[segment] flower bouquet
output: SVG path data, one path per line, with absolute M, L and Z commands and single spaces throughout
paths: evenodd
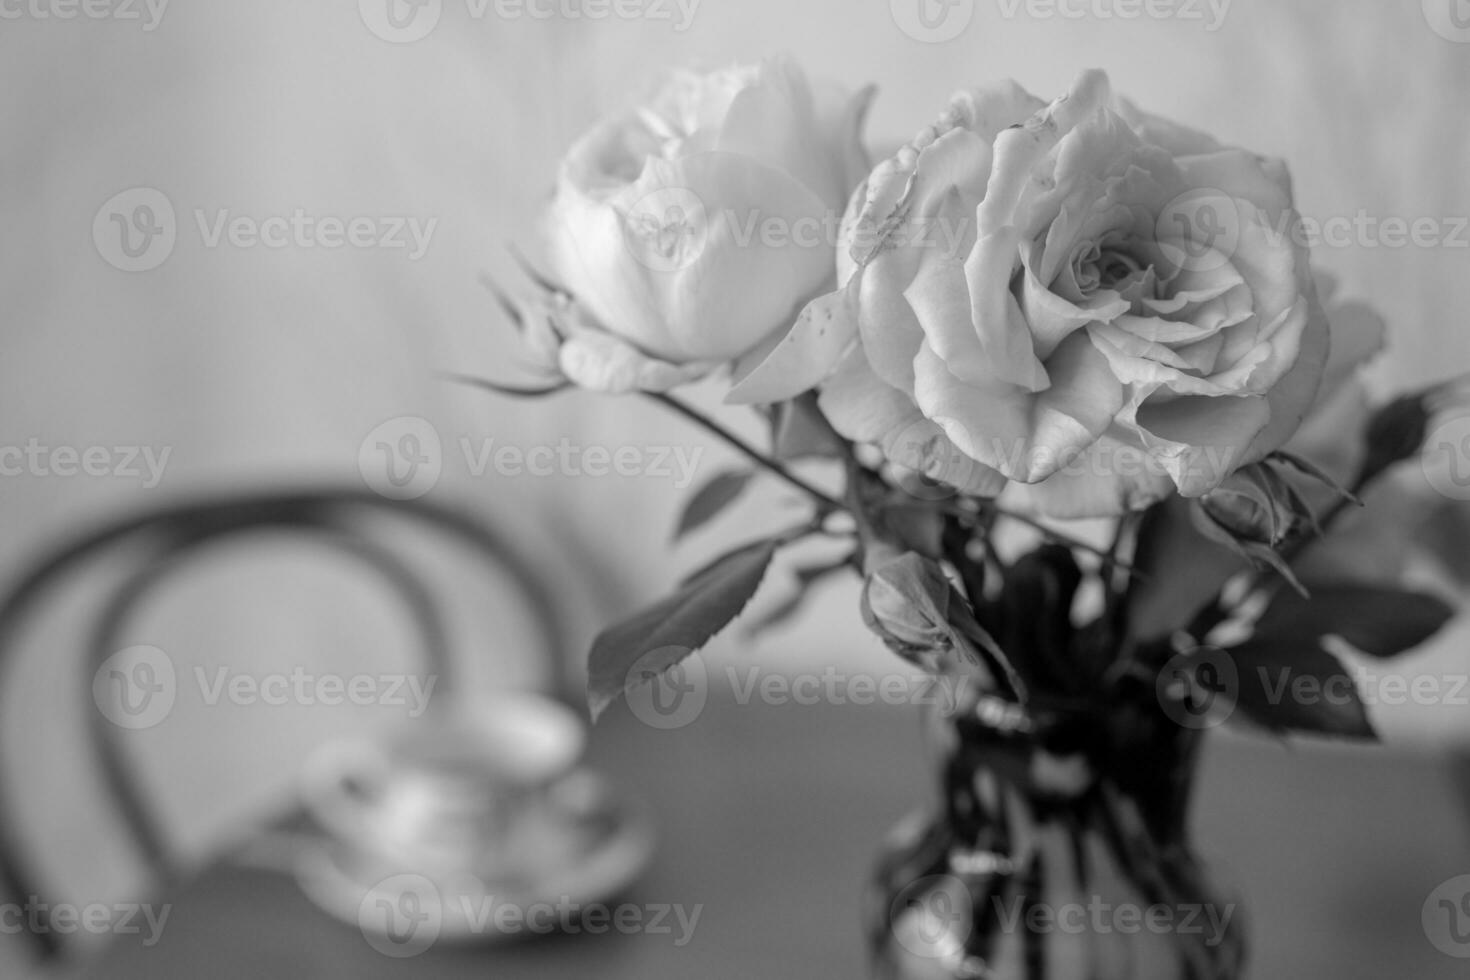
M 800 588 L 845 569 L 860 576 L 862 621 L 898 656 L 923 668 L 946 695 L 930 720 L 939 760 L 938 802 L 894 832 L 873 880 L 870 929 L 875 970 L 889 977 L 1238 977 L 1245 957 L 1240 916 L 1215 893 L 1190 845 L 1186 818 L 1201 737 L 1227 716 L 1274 732 L 1373 737 L 1343 657 L 1389 657 L 1422 643 L 1452 616 L 1452 606 L 1396 574 L 1411 536 L 1382 532 L 1408 512 L 1401 463 L 1420 456 L 1433 420 L 1459 393 L 1452 385 L 1376 400 L 1358 368 L 1382 346 L 1382 321 L 1314 275 L 1285 165 L 1150 114 L 1111 92 L 1106 75 L 1090 70 L 1050 103 L 1011 83 L 961 91 L 911 140 L 873 163 L 861 135 L 870 94 L 816 83 L 780 59 L 705 74 L 677 73 L 647 102 L 597 125 L 569 150 L 545 219 L 545 262 L 525 265 L 537 288 L 505 300 L 541 382 L 504 390 L 541 395 L 571 387 L 650 397 L 728 441 L 751 463 L 700 488 L 679 523 L 684 531 L 712 519 L 763 475 L 799 493 L 807 506 L 792 526 L 712 559 L 665 598 L 599 635 L 589 655 L 589 701 L 594 718 L 625 691 L 661 678 L 741 614 L 777 556 L 822 538 L 837 558 L 796 568 Z M 1172 916 L 1176 928 L 1121 934 L 1037 927 L 1034 913 L 1102 892 Z M 753 407 L 770 437 L 758 447 L 672 392 L 703 378 L 726 379 L 726 403 Z M 1340 697 L 1296 697 L 1304 684 L 1340 691 Z

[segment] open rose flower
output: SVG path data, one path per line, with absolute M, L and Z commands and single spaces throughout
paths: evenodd
M 871 90 L 856 95 L 814 84 L 789 60 L 779 59 L 705 74 L 676 73 L 650 103 L 599 124 L 573 146 L 562 164 L 555 199 L 544 224 L 550 261 L 558 279 L 590 315 L 563 339 L 560 368 L 573 382 L 601 391 L 625 391 L 680 382 L 747 354 L 774 331 L 787 328 L 804 302 L 832 288 L 835 236 L 818 234 L 835 222 L 869 165 L 859 134 Z
M 1056 518 L 1106 516 L 1140 508 L 1175 491 L 1197 497 L 1286 442 L 1313 401 L 1328 352 L 1328 327 L 1317 300 L 1284 166 L 1142 112 L 1111 95 L 1104 73 L 1081 74 L 1068 94 L 1048 105 L 1014 85 L 960 92 L 937 122 L 875 169 L 851 202 L 838 262 L 842 289 L 811 304 L 783 343 L 731 393 L 734 400 L 763 401 L 820 383 L 822 406 L 835 428 L 851 439 L 880 445 L 891 459 L 967 490 Z

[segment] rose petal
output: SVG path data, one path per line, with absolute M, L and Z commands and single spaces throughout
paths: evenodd
M 843 356 L 835 370 L 822 384 L 819 399 L 820 408 L 835 430 L 846 438 L 859 443 L 880 444 L 890 433 L 923 417 L 911 398 L 902 392 L 882 382 L 872 371 L 861 347 L 854 347 Z
M 1009 380 L 1007 365 L 994 363 L 971 322 L 971 294 L 966 282 L 964 263 L 955 258 L 941 255 L 936 249 L 925 253 L 919 270 L 903 294 L 923 330 L 927 344 L 944 360 L 949 371 L 962 381 L 982 384 L 996 380 Z
M 967 284 L 970 306 L 970 319 L 987 367 L 985 371 L 991 378 L 1016 385 L 1033 392 L 1046 388 L 1050 381 L 1033 345 L 1029 328 L 1010 289 L 1010 283 L 1018 258 L 1018 236 L 1015 228 L 1007 226 L 980 239 L 964 263 L 963 272 Z
M 1012 79 L 997 84 L 960 91 L 951 98 L 950 109 L 955 115 L 956 124 L 964 126 L 987 144 L 993 144 L 997 136 L 1004 130 L 1021 123 L 1047 107 L 1044 101 L 1028 92 Z
M 1282 446 L 1297 430 L 1315 402 L 1323 379 L 1323 371 L 1330 355 L 1331 339 L 1328 321 L 1313 294 L 1302 302 L 1309 309 L 1292 366 L 1266 393 L 1271 409 L 1271 422 L 1257 437 L 1242 458 L 1240 466 L 1259 460 Z
M 1162 403 L 1152 404 L 1136 395 L 1119 415 L 1120 424 L 1134 432 L 1173 480 L 1182 496 L 1198 496 L 1217 486 L 1245 462 L 1246 450 L 1272 419 L 1272 408 L 1263 396 L 1227 397 L 1181 397 Z
M 650 357 L 619 337 L 599 329 L 575 329 L 559 350 L 559 367 L 569 380 L 581 387 L 606 394 L 624 394 L 639 390 L 659 392 L 693 381 L 709 373 L 715 365 L 707 362 L 692 362 L 676 365 Z
M 1003 130 L 994 139 L 994 160 L 986 192 L 978 214 L 981 235 L 1014 224 L 1016 207 L 1036 165 L 1066 134 L 1105 105 L 1110 94 L 1106 73 L 1092 69 L 1079 75 L 1068 92 L 1018 126 Z
M 789 174 L 834 209 L 844 203 L 848 188 L 838 187 L 841 174 L 831 167 L 828 152 L 819 140 L 811 90 L 803 73 L 788 62 L 777 61 L 764 64 L 760 81 L 736 92 L 721 123 L 712 149 L 748 157 Z
M 915 362 L 915 399 L 924 414 L 939 423 L 961 451 L 1012 479 L 1030 483 L 1040 481 L 1055 472 L 1072 453 L 1084 448 L 1104 432 L 1123 403 L 1123 389 L 1103 358 L 1084 333 L 1075 334 L 1061 345 L 1047 364 L 1052 383 L 1049 389 L 1035 394 L 1011 384 L 969 385 L 950 375 L 942 359 L 925 344 Z
M 820 107 L 805 74 L 789 60 L 780 59 L 765 63 L 759 82 L 741 89 L 732 100 L 711 149 L 743 155 L 789 173 L 822 200 L 834 215 L 846 204 L 853 185 L 865 174 L 866 155 L 860 136 L 864 118 L 875 90 L 871 87 L 838 103 L 836 89 L 824 86 Z
M 864 180 L 856 186 L 851 195 L 839 226 L 836 261 L 837 284 L 839 288 L 847 285 L 859 269 L 858 263 L 853 257 L 856 239 L 859 232 L 859 222 L 861 209 L 866 198 L 868 183 Z
M 1027 514 L 1061 520 L 1076 520 L 1112 516 L 1142 509 L 1167 496 L 1174 489 L 1171 480 L 1148 456 L 1143 448 L 1106 434 L 1060 470 L 1041 482 L 1032 484 L 1011 483 L 998 499 L 1001 505 Z
M 1292 206 L 1289 182 L 1284 165 L 1241 149 L 1229 148 L 1201 155 L 1180 157 L 1178 165 L 1188 184 L 1195 188 L 1217 191 L 1226 196 L 1247 202 L 1265 211 L 1269 222 L 1275 225 Z
M 766 404 L 791 398 L 816 386 L 834 370 L 844 354 L 854 343 L 857 333 L 854 287 L 850 286 L 817 298 L 805 307 L 790 330 L 772 349 L 769 355 L 734 384 L 724 400 L 732 404 Z
M 890 158 L 879 164 L 868 178 L 866 195 L 854 227 L 851 257 L 856 265 L 866 265 L 879 255 L 911 243 L 924 222 L 937 216 L 951 190 L 957 187 L 977 200 L 983 195 L 992 154 L 991 145 L 958 125 L 958 119 L 953 109 Z
M 885 384 L 873 374 L 860 347 L 846 354 L 835 373 L 823 384 L 819 399 L 820 409 L 838 433 L 851 440 L 879 446 L 890 461 L 942 481 L 965 492 L 993 498 L 1007 482 L 1001 474 L 961 453 L 937 424 L 925 418 L 909 396 Z
M 1121 226 L 1129 225 L 1128 204 L 1146 204 L 1153 210 L 1172 195 L 1165 190 L 1179 185 L 1180 179 L 1171 160 L 1155 148 L 1144 145 L 1119 117 L 1099 105 L 1086 123 L 1061 134 L 1051 157 L 1034 161 L 1036 172 L 1020 189 L 1013 220 L 1028 240 L 1042 234 L 1055 222 L 1068 202 L 1087 205 L 1082 213 L 1087 237 L 1098 239 L 1106 229 Z M 1161 185 L 1155 171 L 1166 178 L 1167 184 Z
M 1131 305 L 1113 290 L 1100 289 L 1080 304 L 1069 301 L 1046 287 L 1028 270 L 1023 273 L 1021 296 L 1019 302 L 1022 313 L 1031 330 L 1035 356 L 1044 360 L 1051 355 L 1059 344 L 1077 330 L 1093 322 L 1108 322 L 1127 312 Z
M 775 221 L 784 229 L 824 228 L 825 210 L 820 200 L 791 177 L 746 157 L 727 153 L 702 153 L 675 161 L 649 160 L 643 176 L 608 205 L 619 215 L 617 234 L 586 235 L 580 227 L 570 250 L 581 260 L 580 283 L 567 283 L 600 319 L 648 350 L 669 360 L 729 358 L 743 353 L 780 325 L 792 322 L 801 303 L 833 285 L 833 252 L 820 241 L 809 242 L 794 234 L 768 242 L 762 235 L 760 222 Z M 680 227 L 650 232 L 642 226 L 676 205 Z M 649 234 L 687 236 L 674 255 L 664 255 Z M 749 289 L 750 282 L 761 282 L 760 290 Z
M 1113 108 L 1145 142 L 1158 146 L 1176 157 L 1214 152 L 1222 147 L 1219 141 L 1207 134 L 1140 109 L 1126 97 L 1118 96 L 1113 99 Z
M 925 338 L 916 315 L 903 293 L 913 276 L 921 257 L 915 248 L 880 253 L 863 269 L 856 280 L 858 292 L 858 323 L 864 348 L 875 373 L 888 384 L 907 390 L 914 388 L 914 360 Z

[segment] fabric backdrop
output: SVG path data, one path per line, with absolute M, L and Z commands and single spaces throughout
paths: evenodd
M 505 323 L 480 277 L 519 285 L 506 243 L 527 241 L 561 149 L 597 116 L 645 91 L 671 62 L 714 65 L 786 50 L 818 74 L 881 87 L 869 129 L 875 140 L 905 139 L 934 117 L 953 88 L 1011 75 L 1043 95 L 1061 92 L 1078 67 L 1098 65 L 1140 103 L 1291 163 L 1303 212 L 1314 218 L 1470 216 L 1469 50 L 1448 15 L 1456 0 L 1191 1 L 1168 19 L 1110 17 L 1112 0 L 1046 4 L 1016 0 L 922 0 L 957 36 L 930 44 L 899 28 L 916 23 L 912 0 L 648 0 L 639 18 L 575 16 L 576 4 L 426 0 L 433 30 L 413 44 L 384 40 L 387 3 L 406 16 L 406 0 L 194 0 L 163 6 L 111 5 L 112 17 L 61 19 L 65 3 L 4 4 L 0 35 L 0 292 L 5 341 L 0 364 L 0 446 L 135 447 L 170 452 L 162 480 L 27 473 L 0 478 L 0 560 L 8 570 L 51 537 L 110 514 L 203 490 L 297 480 L 362 481 L 361 461 L 422 417 L 440 437 L 443 472 L 433 498 L 467 503 L 535 548 L 560 588 L 579 651 L 599 621 L 662 588 L 724 532 L 669 555 L 665 540 L 679 480 L 668 476 L 557 478 L 474 472 L 478 452 L 490 446 L 658 447 L 702 452 L 695 470 L 712 474 L 728 456 L 643 402 L 575 396 L 523 405 L 454 388 L 435 377 L 443 369 L 502 376 L 516 368 Z M 163 647 L 179 662 L 253 671 L 391 669 L 409 656 L 411 636 L 373 584 L 336 559 L 264 544 L 191 577 L 142 619 L 131 641 Z M 76 667 L 82 622 L 106 570 L 62 598 L 32 633 L 2 703 L 6 779 L 26 792 L 23 820 L 67 892 L 107 897 L 137 878 L 99 818 L 80 751 L 86 686 Z M 290 789 L 294 760 L 323 737 L 396 720 L 391 710 L 211 708 L 195 697 L 134 741 L 173 830 L 200 849 Z M 1470 301 L 1465 231 L 1458 246 L 1392 248 L 1369 241 L 1317 250 L 1317 261 L 1387 313 L 1395 332 L 1385 379 L 1435 379 L 1470 352 L 1461 318 Z M 484 685 L 534 683 L 524 621 L 457 556 L 436 561 L 443 591 L 459 604 L 464 656 Z M 300 212 L 316 218 L 435 221 L 426 249 L 264 247 L 211 238 L 222 217 L 258 220 Z M 721 655 L 766 657 L 782 665 L 887 661 L 856 623 L 851 587 L 831 588 L 805 622 L 749 651 L 726 641 Z M 138 187 L 165 194 L 177 217 L 174 249 L 157 269 L 131 272 L 93 223 L 113 196 Z M 1462 710 L 1387 712 L 1393 736 L 1440 740 L 1469 727 Z M 1462 626 L 1405 667 L 1464 672 L 1470 629 Z

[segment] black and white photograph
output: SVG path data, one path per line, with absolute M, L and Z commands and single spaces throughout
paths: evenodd
M 1470 1 L 1405 0 L 0 0 L 0 980 L 1464 980 L 1470 968 Z

